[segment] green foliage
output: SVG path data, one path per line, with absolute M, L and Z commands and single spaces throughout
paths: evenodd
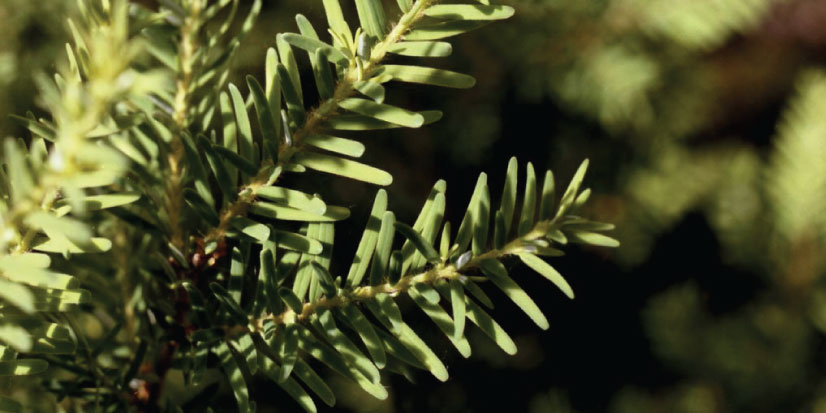
M 823 247 L 823 226 L 821 210 L 826 206 L 822 183 L 823 117 L 818 115 L 825 99 L 823 71 L 809 69 L 799 76 L 794 94 L 783 113 L 767 160 L 760 159 L 752 147 L 730 146 L 723 150 L 676 154 L 658 177 L 640 173 L 639 196 L 646 190 L 662 190 L 679 179 L 672 168 L 678 168 L 680 177 L 688 172 L 681 166 L 693 163 L 698 177 L 679 198 L 671 197 L 670 209 L 661 214 L 670 223 L 691 208 L 701 209 L 720 238 L 722 250 L 728 260 L 738 266 L 751 269 L 771 287 L 744 306 L 719 317 L 714 317 L 702 303 L 701 292 L 694 281 L 673 287 L 651 300 L 644 315 L 656 354 L 666 362 L 692 375 L 699 371 L 708 379 L 681 383 L 658 402 L 688 405 L 691 397 L 703 398 L 708 410 L 722 410 L 722 400 L 708 396 L 713 386 L 718 384 L 730 389 L 725 403 L 744 409 L 772 406 L 800 392 L 800 388 L 812 382 L 809 368 L 816 357 L 815 343 L 824 330 L 822 279 L 826 263 L 821 258 Z M 619 400 L 617 405 L 633 410 L 656 399 L 630 392 Z M 640 200 L 662 203 L 662 195 L 650 193 Z M 821 396 L 814 393 L 804 403 L 817 403 Z
M 759 39 L 779 37 L 773 25 L 796 25 L 775 2 L 688 2 L 668 5 L 669 11 L 650 12 L 666 2 L 602 1 L 606 7 L 542 1 L 529 3 L 555 17 L 555 26 L 537 19 L 526 22 L 556 37 L 548 43 L 565 44 L 578 36 L 592 39 L 577 51 L 563 47 L 562 58 L 549 57 L 530 69 L 533 80 L 527 91 L 542 90 L 574 111 L 593 120 L 636 156 L 619 167 L 617 196 L 622 204 L 616 217 L 624 247 L 616 256 L 627 269 L 644 263 L 662 236 L 692 213 L 702 214 L 719 242 L 727 273 L 745 269 L 762 284 L 758 293 L 748 292 L 748 302 L 719 314 L 714 308 L 719 302 L 737 302 L 733 297 L 715 297 L 695 282 L 676 286 L 650 300 L 644 317 L 655 355 L 682 377 L 678 384 L 649 393 L 631 388 L 615 398 L 616 411 L 744 411 L 787 409 L 796 404 L 815 411 L 822 405 L 821 375 L 812 346 L 822 338 L 823 222 L 823 190 L 822 69 L 811 70 L 808 62 L 781 62 L 758 78 L 740 81 L 743 73 L 755 73 L 753 67 L 773 67 L 764 47 L 755 56 L 744 52 Z M 750 111 L 778 103 L 780 95 L 788 99 L 770 145 L 753 144 L 754 126 L 765 114 Z M 730 130 L 733 115 L 741 115 L 748 126 Z M 690 244 L 681 248 L 691 257 L 699 257 Z M 565 142 L 559 146 L 565 149 L 589 147 Z M 772 97 L 759 95 L 756 90 L 774 90 Z M 748 94 L 749 107 L 736 100 Z M 583 32 L 593 21 L 618 23 L 595 25 Z M 785 96 L 793 82 L 796 93 Z M 745 33 L 731 42 L 732 34 Z M 742 288 L 737 280 L 732 290 Z
M 767 177 L 766 185 L 776 228 L 787 241 L 795 242 L 803 238 L 823 239 L 826 223 L 824 216 L 826 205 L 826 172 L 822 161 L 826 155 L 826 146 L 821 142 L 826 132 L 826 120 L 820 115 L 826 102 L 826 74 L 822 71 L 811 71 L 803 74 L 798 82 L 798 95 L 791 102 L 779 127 L 777 140 L 770 164 L 766 171 Z
M 616 411 L 821 411 L 825 403 L 820 346 L 824 329 L 823 191 L 822 68 L 809 52 L 821 53 L 823 30 L 803 23 L 822 12 L 822 5 L 803 1 L 626 1 L 524 0 L 511 3 L 517 10 L 514 24 L 473 34 L 478 55 L 456 47 L 459 54 L 492 56 L 488 78 L 480 77 L 474 92 L 490 100 L 469 99 L 458 104 L 471 114 L 459 117 L 448 106 L 447 133 L 456 138 L 443 142 L 438 149 L 469 163 L 491 158 L 490 153 L 512 145 L 495 138 L 533 132 L 529 119 L 548 115 L 554 136 L 546 145 L 522 146 L 521 151 L 546 151 L 560 166 L 574 154 L 588 154 L 596 166 L 591 182 L 596 188 L 589 204 L 591 216 L 616 223 L 623 248 L 610 256 L 617 264 L 598 267 L 623 273 L 614 304 L 644 307 L 641 327 L 621 314 L 615 319 L 621 331 L 641 329 L 645 336 L 629 338 L 593 365 L 606 387 L 583 396 L 581 385 L 569 389 L 573 404 L 582 411 L 602 410 L 597 393 Z M 614 362 L 630 347 L 643 349 L 627 364 Z M 587 379 L 593 373 L 576 365 L 568 371 Z M 510 113 L 510 121 L 496 122 L 496 113 Z M 595 313 L 612 304 L 600 301 L 594 303 Z M 653 371 L 629 368 L 640 364 L 657 367 Z M 642 384 L 617 384 L 637 378 Z M 659 380 L 658 372 L 675 380 Z M 508 86 L 520 89 L 514 98 Z M 583 359 L 594 360 L 586 350 Z M 618 373 L 602 375 L 602 369 Z
M 428 66 L 383 64 L 388 54 L 428 58 L 449 55 L 453 47 L 442 40 L 511 16 L 512 7 L 482 4 L 437 4 L 436 0 L 399 1 L 401 15 L 392 27 L 380 1 L 355 1 L 360 27 L 352 32 L 337 0 L 323 0 L 330 30 L 316 31 L 308 19 L 297 15 L 298 33 L 280 33 L 266 55 L 264 81 L 246 76 L 247 91 L 229 82 L 232 58 L 260 12 L 262 1 L 215 0 L 165 0 L 156 9 L 120 1 L 78 1 L 78 16 L 69 21 L 74 43 L 67 45 L 68 62 L 54 78 L 40 78 L 40 94 L 50 117 L 16 117 L 32 134 L 30 141 L 5 139 L 0 178 L 0 376 L 36 375 L 50 368 L 62 373 L 40 389 L 74 410 L 177 410 L 193 407 L 211 371 L 222 371 L 241 412 L 256 411 L 248 386 L 256 375 L 271 379 L 307 411 L 316 411 L 315 399 L 332 406 L 336 397 L 308 359 L 315 359 L 379 399 L 388 397 L 379 369 L 409 374 L 412 369 L 423 369 L 444 382 L 448 371 L 433 349 L 405 321 L 395 299 L 406 294 L 465 358 L 472 354 L 465 321 L 475 324 L 509 355 L 516 352 L 515 343 L 484 308 L 492 305 L 478 284 L 490 281 L 544 330 L 549 324 L 539 307 L 509 274 L 503 263 L 517 257 L 572 297 L 574 292 L 558 272 L 540 256 L 558 256 L 567 242 L 614 247 L 619 243 L 600 233 L 614 227 L 577 216 L 591 191 L 581 188 L 588 161 L 584 162 L 558 200 L 551 171 L 540 184 L 532 164 L 526 164 L 524 191 L 517 203 L 518 163 L 511 160 L 499 210 L 493 212 L 486 174 L 481 174 L 455 237 L 446 219 L 446 182 L 437 181 L 412 227 L 395 219 L 384 190 L 379 190 L 348 274 L 342 279 L 332 266 L 336 222 L 350 218 L 350 210 L 281 181 L 289 175 L 326 173 L 381 186 L 393 183 L 390 173 L 358 161 L 366 147 L 350 137 L 335 136 L 348 131 L 421 127 L 441 119 L 441 111 L 413 111 L 384 102 L 395 81 L 466 89 L 476 82 L 471 76 Z M 297 59 L 307 53 L 320 102 L 307 103 Z M 168 374 L 180 370 L 187 390 L 175 395 L 163 392 Z M 20 411 L 19 403 L 3 397 L 0 410 Z M 93 335 L 79 324 L 78 317 L 106 332 Z

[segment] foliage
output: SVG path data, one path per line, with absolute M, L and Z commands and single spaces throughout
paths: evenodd
M 597 336 L 613 343 L 597 361 L 585 349 L 567 373 L 602 377 L 567 385 L 570 375 L 552 385 L 565 387 L 578 411 L 821 411 L 824 405 L 822 356 L 823 266 L 823 101 L 822 86 L 824 32 L 819 24 L 826 8 L 818 1 L 572 1 L 514 0 L 517 23 L 494 33 L 480 31 L 478 44 L 493 45 L 490 53 L 503 57 L 491 81 L 480 82 L 479 89 L 499 81 L 519 90 L 518 96 L 499 96 L 502 111 L 521 121 L 547 111 L 551 132 L 546 152 L 559 164 L 574 154 L 587 153 L 597 165 L 592 213 L 600 219 L 616 223 L 623 247 L 611 256 L 622 279 L 610 302 L 595 301 L 588 315 L 620 305 L 629 312 L 641 308 L 639 316 L 620 314 L 605 320 L 605 325 L 621 324 Z M 611 331 L 624 335 L 615 344 Z M 505 133 L 519 121 L 503 124 Z M 523 116 L 507 104 L 529 112 Z M 468 140 L 450 146 L 464 148 Z M 592 361 L 590 370 L 579 365 Z M 645 334 L 636 340 L 635 329 Z
M 822 17 L 823 4 L 809 1 L 645 2 L 615 0 L 598 2 L 552 1 L 518 1 L 517 10 L 532 8 L 533 13 L 518 13 L 524 26 L 542 32 L 514 43 L 513 38 L 525 34 L 512 29 L 498 48 L 514 61 L 527 54 L 536 58 L 513 69 L 529 80 L 520 82 L 523 95 L 537 100 L 547 97 L 562 113 L 552 149 L 563 157 L 585 150 L 598 161 L 624 156 L 596 185 L 603 197 L 594 201 L 604 206 L 599 218 L 616 222 L 623 247 L 614 257 L 623 272 L 631 273 L 628 291 L 646 285 L 651 296 L 639 298 L 641 322 L 658 372 L 667 378 L 648 372 L 646 383 L 622 382 L 623 389 L 611 395 L 610 410 L 618 412 L 661 411 L 821 411 L 824 407 L 822 358 L 823 260 L 823 115 L 822 31 L 805 23 Z M 592 152 L 603 146 L 602 158 Z
M 40 97 L 50 116 L 17 116 L 33 138 L 4 141 L 0 212 L 0 374 L 13 377 L 53 372 L 23 400 L 34 407 L 37 393 L 51 393 L 64 410 L 147 411 L 205 408 L 214 371 L 222 371 L 241 411 L 256 411 L 248 386 L 255 375 L 269 378 L 307 411 L 316 411 L 315 399 L 332 406 L 336 396 L 314 368 L 314 359 L 353 381 L 377 399 L 388 397 L 379 369 L 410 375 L 417 368 L 445 381 L 447 368 L 413 328 L 404 322 L 396 300 L 405 295 L 426 314 L 463 357 L 470 356 L 466 322 L 474 324 L 508 354 L 516 353 L 515 343 L 485 309 L 493 306 L 480 284 L 493 283 L 540 328 L 548 329 L 548 320 L 502 264 L 517 259 L 574 298 L 570 285 L 542 257 L 558 257 L 568 242 L 613 247 L 619 243 L 601 233 L 614 227 L 577 216 L 592 191 L 581 188 L 588 162 L 583 162 L 564 191 L 558 191 L 550 169 L 539 176 L 529 162 L 520 186 L 517 159 L 510 160 L 499 205 L 494 211 L 486 174 L 480 174 L 465 214 L 454 233 L 445 218 L 446 182 L 437 181 L 412 227 L 396 220 L 385 191 L 379 189 L 348 273 L 337 277 L 332 262 L 336 222 L 349 218 L 350 210 L 289 184 L 290 176 L 322 172 L 385 187 L 394 181 L 390 173 L 358 161 L 366 147 L 352 136 L 367 130 L 423 127 L 442 118 L 439 110 L 412 111 L 386 102 L 393 81 L 465 89 L 476 83 L 469 75 L 406 62 L 450 55 L 453 46 L 443 40 L 513 15 L 512 7 L 486 4 L 440 4 L 434 0 L 399 0 L 400 18 L 391 26 L 380 1 L 355 0 L 360 28 L 352 30 L 337 0 L 322 0 L 329 29 L 317 31 L 305 16 L 296 16 L 299 33 L 280 33 L 266 55 L 264 81 L 247 75 L 245 88 L 229 83 L 231 61 L 260 13 L 261 0 L 242 5 L 238 0 L 164 0 L 156 8 L 118 0 L 82 1 L 69 25 L 73 41 L 66 48 L 68 59 L 56 76 L 39 78 Z M 185 390 L 163 393 L 172 371 L 182 374 Z M 314 83 L 302 78 L 297 55 L 308 53 Z M 0 410 L 21 411 L 20 403 L 2 396 Z M 307 84 L 314 84 L 320 101 L 308 103 Z M 96 335 L 81 327 L 79 319 L 99 326 Z M 405 64 L 385 63 L 390 54 Z
M 730 395 L 725 399 L 709 398 L 708 410 L 778 408 L 790 399 L 803 397 L 802 404 L 813 405 L 824 397 L 817 391 L 803 395 L 802 388 L 818 388 L 809 384 L 809 367 L 816 356 L 817 337 L 823 332 L 822 274 L 826 268 L 819 252 L 823 250 L 822 215 L 816 212 L 826 206 L 821 179 L 824 121 L 819 114 L 825 100 L 826 78 L 821 70 L 803 72 L 797 84 L 797 94 L 792 98 L 779 124 L 775 145 L 767 162 L 762 162 L 746 147 L 728 152 L 728 158 L 735 160 L 725 167 L 736 182 L 713 181 L 704 189 L 710 222 L 720 234 L 723 251 L 734 265 L 753 269 L 771 288 L 723 317 L 712 317 L 700 298 L 701 293 L 695 282 L 673 287 L 650 302 L 645 317 L 656 352 L 666 361 L 687 371 L 689 375 L 707 378 L 687 387 L 692 391 L 709 391 L 711 385 L 722 385 Z M 755 241 L 759 234 L 765 234 L 763 239 Z

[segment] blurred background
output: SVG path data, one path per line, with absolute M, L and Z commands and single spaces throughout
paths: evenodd
M 513 275 L 539 304 L 551 321 L 550 331 L 541 332 L 500 294 L 493 291 L 499 320 L 516 340 L 520 353 L 510 358 L 475 330 L 470 333 L 475 355 L 464 361 L 412 306 L 405 314 L 446 362 L 452 379 L 442 384 L 423 372 L 410 381 L 400 376 L 386 377 L 392 397 L 380 403 L 336 376 L 338 411 L 369 412 L 699 412 L 826 412 L 826 122 L 826 0 L 503 0 L 517 9 L 517 16 L 456 39 L 453 53 L 440 66 L 476 76 L 476 87 L 462 91 L 403 85 L 390 87 L 388 100 L 416 109 L 442 109 L 445 119 L 424 129 L 360 134 L 368 148 L 365 160 L 394 174 L 389 203 L 401 218 L 411 223 L 432 185 L 439 177 L 448 180 L 448 219 L 459 222 L 479 172 L 486 171 L 493 188 L 501 188 L 508 159 L 512 155 L 541 169 L 552 168 L 563 186 L 584 157 L 592 160 L 587 184 L 594 192 L 587 216 L 616 224 L 620 249 L 574 249 L 554 262 L 576 290 L 577 298 L 571 302 L 540 277 L 513 264 Z M 69 35 L 65 21 L 74 1 L 0 0 L 0 114 L 38 112 L 33 74 L 53 72 Z M 324 21 L 321 0 L 271 0 L 235 62 L 236 84 L 248 73 L 262 76 L 264 56 L 278 32 L 296 31 L 293 15 L 303 13 L 320 28 Z M 376 188 L 316 175 L 311 182 L 296 182 L 354 209 L 353 220 L 337 228 L 338 269 L 348 264 Z M 262 412 L 293 412 L 297 405 L 264 380 L 251 390 Z M 5 116 L 0 121 L 0 136 L 29 136 Z M 231 406 L 231 395 L 208 403 Z M 386 2 L 389 17 L 397 14 L 396 2 Z M 351 2 L 343 1 L 350 16 L 355 16 Z

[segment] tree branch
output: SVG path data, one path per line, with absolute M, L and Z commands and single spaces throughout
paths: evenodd
M 352 65 L 345 73 L 341 81 L 337 84 L 332 98 L 327 99 L 309 113 L 305 122 L 292 136 L 292 146 L 282 142 L 279 147 L 277 164 L 269 160 L 264 161 L 259 173 L 245 186 L 240 191 L 237 199 L 221 211 L 219 224 L 210 231 L 205 238 L 206 243 L 214 242 L 223 239 L 232 219 L 244 213 L 249 205 L 256 199 L 258 188 L 271 185 L 280 177 L 280 172 L 275 176 L 271 176 L 276 167 L 286 167 L 293 154 L 300 150 L 300 142 L 306 137 L 316 132 L 322 123 L 336 115 L 339 102 L 353 95 L 355 82 L 374 73 L 386 55 L 389 47 L 400 41 L 402 37 L 423 15 L 424 10 L 439 0 L 418 0 L 408 12 L 404 14 L 386 37 L 373 48 L 370 59 L 359 67 Z

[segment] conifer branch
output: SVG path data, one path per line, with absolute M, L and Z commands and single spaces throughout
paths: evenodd
M 338 103 L 354 94 L 354 83 L 364 77 L 369 77 L 377 68 L 386 55 L 389 47 L 399 42 L 403 35 L 412 28 L 414 24 L 422 18 L 427 7 L 436 4 L 439 0 L 418 0 L 408 12 L 404 13 L 388 35 L 373 48 L 370 58 L 363 66 L 357 66 L 352 63 L 345 74 L 336 86 L 333 97 L 321 102 L 319 106 L 308 113 L 305 123 L 293 133 L 291 143 L 283 142 L 278 146 L 278 162 L 274 163 L 269 159 L 264 161 L 262 166 L 254 179 L 239 191 L 238 198 L 224 209 L 220 214 L 220 222 L 204 239 L 206 244 L 220 241 L 225 236 L 231 220 L 235 217 L 243 214 L 250 203 L 256 199 L 259 188 L 271 185 L 277 181 L 283 169 L 288 163 L 294 153 L 301 150 L 301 143 L 304 138 L 318 131 L 322 123 L 338 113 Z M 273 175 L 273 170 L 280 171 Z
M 532 242 L 546 237 L 550 232 L 559 229 L 559 220 L 547 220 L 538 222 L 530 232 L 511 241 L 502 248 L 489 250 L 478 256 L 471 258 L 459 268 L 458 264 L 449 262 L 449 257 L 441 257 L 441 262 L 424 271 L 404 275 L 396 282 L 387 282 L 377 285 L 339 288 L 334 297 L 323 296 L 318 300 L 304 303 L 301 313 L 296 312 L 291 308 L 287 308 L 281 314 L 268 314 L 261 318 L 251 320 L 249 325 L 255 327 L 255 331 L 263 331 L 265 321 L 271 321 L 276 324 L 292 323 L 307 320 L 321 309 L 329 309 L 346 306 L 375 298 L 378 294 L 385 294 L 394 297 L 405 292 L 415 285 L 422 284 L 433 285 L 441 281 L 447 281 L 464 277 L 472 277 L 467 273 L 471 270 L 478 270 L 482 262 L 486 260 L 497 260 L 524 253 L 534 253 L 536 249 Z M 227 330 L 230 337 L 235 333 L 249 330 L 243 327 Z
M 395 220 L 384 190 L 379 190 L 348 274 L 335 280 L 330 273 L 335 222 L 349 217 L 349 209 L 327 204 L 321 197 L 273 184 L 285 173 L 313 169 L 383 186 L 392 183 L 391 174 L 355 161 L 366 149 L 356 140 L 327 135 L 330 130 L 361 130 L 403 127 L 416 128 L 441 116 L 439 111 L 414 112 L 384 103 L 384 82 L 395 81 L 459 88 L 471 87 L 476 80 L 468 75 L 426 66 L 384 64 L 387 53 L 436 58 L 450 54 L 451 44 L 438 41 L 513 15 L 511 7 L 482 4 L 438 4 L 438 0 L 398 0 L 402 15 L 395 27 L 388 27 L 381 0 L 355 0 L 361 26 L 353 35 L 336 0 L 323 0 L 334 44 L 322 42 L 307 18 L 297 16 L 300 33 L 280 34 L 267 57 L 266 87 L 247 76 L 248 97 L 232 84 L 228 94 L 220 92 L 229 76 L 228 63 L 260 11 L 262 2 L 254 1 L 244 22 L 225 48 L 219 45 L 233 26 L 239 1 L 168 0 L 157 11 L 134 8 L 128 16 L 126 0 L 79 2 L 89 36 L 74 27 L 76 46 L 68 52 L 73 71 L 56 81 L 56 91 L 46 91 L 57 127 L 45 120 L 23 119 L 36 136 L 56 143 L 50 149 L 42 141 L 31 144 L 31 166 L 23 162 L 25 145 L 9 142 L 0 173 L 0 188 L 12 188 L 11 208 L 0 198 L 5 226 L 30 231 L 22 236 L 23 253 L 13 257 L 0 252 L 0 364 L 14 376 L 43 372 L 52 358 L 17 358 L 19 354 L 70 354 L 54 363 L 90 382 L 91 390 L 55 386 L 57 394 L 85 400 L 84 407 L 157 411 L 162 402 L 167 373 L 175 366 L 185 373 L 187 386 L 197 385 L 214 353 L 242 412 L 253 411 L 246 380 L 259 372 L 272 379 L 310 412 L 316 406 L 295 379 L 302 380 L 330 406 L 335 397 L 302 357 L 317 357 L 379 399 L 388 397 L 378 371 L 388 363 L 426 369 L 440 380 L 448 379 L 445 365 L 404 321 L 393 298 L 407 293 L 465 357 L 471 353 L 463 325 L 473 322 L 509 355 L 517 350 L 507 333 L 478 304 L 493 306 L 476 281 L 487 281 L 499 288 L 542 329 L 548 321 L 527 293 L 511 279 L 500 260 L 516 256 L 573 298 L 570 286 L 542 257 L 562 254 L 552 246 L 572 242 L 615 247 L 618 242 L 600 233 L 613 227 L 574 216 L 591 191 L 579 191 L 587 164 L 582 165 L 557 203 L 552 172 L 547 171 L 540 195 L 533 166 L 528 163 L 522 211 L 515 224 L 517 161 L 511 159 L 500 209 L 492 214 L 486 175 L 481 174 L 454 240 L 444 216 L 446 182 L 437 182 L 412 227 Z M 88 304 L 112 331 L 94 341 L 86 340 L 73 319 L 42 316 Z M 307 111 L 292 46 L 308 51 L 322 102 Z M 145 59 L 133 70 L 131 60 L 143 45 L 162 69 L 147 69 Z M 141 41 L 131 41 L 127 18 L 137 19 Z M 255 106 L 260 136 L 252 134 L 249 103 Z M 216 18 L 227 18 L 215 33 L 199 33 Z M 208 130 L 216 113 L 221 116 L 223 135 Z M 84 94 L 95 107 L 59 99 Z M 110 362 L 130 365 L 116 377 L 107 370 Z M 50 269 L 54 258 L 60 260 L 56 269 L 81 273 L 83 280 Z M 287 221 L 306 223 L 296 233 L 279 224 Z M 78 259 L 73 255 L 113 250 L 111 254 Z M 117 33 L 119 42 L 96 39 L 101 33 Z M 397 232 L 407 240 L 394 250 Z M 67 154 L 78 157 L 77 164 L 65 163 Z M 375 317 L 366 319 L 359 308 L 369 309 Z M 339 331 L 335 319 L 349 329 Z M 351 343 L 357 335 L 364 347 Z
M 194 55 L 198 47 L 197 37 L 200 27 L 201 1 L 189 1 L 188 14 L 181 25 L 180 34 L 179 51 L 180 67 L 176 84 L 176 92 L 174 100 L 174 113 L 175 131 L 179 136 L 171 143 L 172 148 L 168 158 L 169 173 L 168 184 L 166 192 L 167 208 L 171 233 L 171 243 L 180 249 L 185 250 L 180 215 L 183 208 L 183 202 L 181 182 L 182 178 L 181 164 L 184 154 L 184 149 L 181 134 L 186 133 L 189 123 L 190 102 L 191 98 L 190 93 L 194 70 Z

